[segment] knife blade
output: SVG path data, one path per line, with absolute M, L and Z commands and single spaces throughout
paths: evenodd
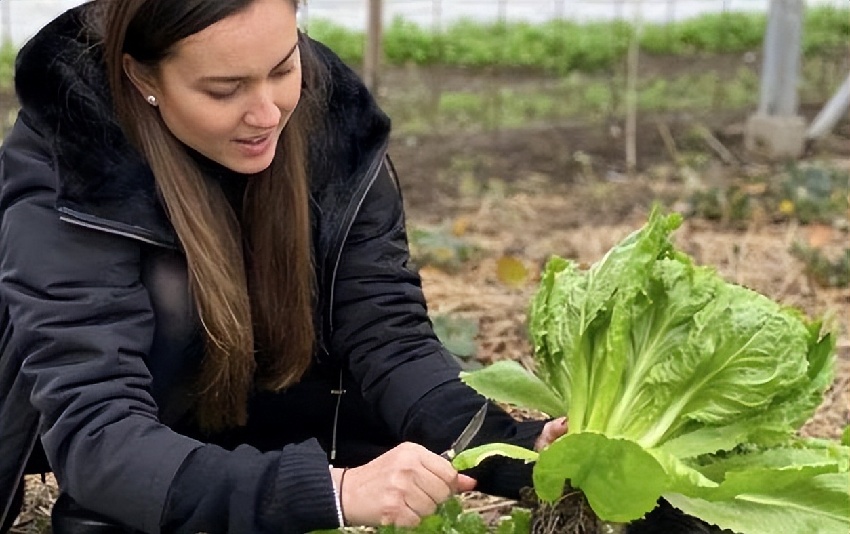
M 450 461 L 454 459 L 457 455 L 465 450 L 481 428 L 486 415 L 488 403 L 485 403 L 476 413 L 455 441 L 454 441 L 449 449 L 440 454 L 440 456 Z

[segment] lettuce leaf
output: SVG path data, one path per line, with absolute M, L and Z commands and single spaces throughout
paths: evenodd
M 566 482 L 584 491 L 595 512 L 604 520 L 625 522 L 640 518 L 663 496 L 688 513 L 743 534 L 789 534 L 804 531 L 847 533 L 850 522 L 850 500 L 847 483 L 838 494 L 839 481 L 846 479 L 850 455 L 846 447 L 827 448 L 795 439 L 795 433 L 821 403 L 825 389 L 831 384 L 835 353 L 833 335 L 824 332 L 822 324 L 747 288 L 726 282 L 713 269 L 695 265 L 689 256 L 676 249 L 669 238 L 682 219 L 654 210 L 645 226 L 625 239 L 586 271 L 565 258 L 553 257 L 547 264 L 529 310 L 529 329 L 536 365 L 533 373 L 515 364 L 500 364 L 461 376 L 462 380 L 491 399 L 537 409 L 552 416 L 569 415 L 569 434 L 540 452 L 534 471 L 535 489 L 543 500 L 558 499 Z M 749 513 L 763 518 L 734 522 L 729 518 Z M 821 520 L 826 527 L 813 530 L 798 529 Z M 794 488 L 801 488 L 796 503 Z
M 668 494 L 664 497 L 673 505 L 686 513 L 733 532 L 761 534 L 786 533 L 845 534 L 850 531 L 850 519 L 848 515 L 848 489 L 850 478 L 847 473 L 821 473 L 823 467 L 804 466 L 791 469 L 751 469 L 732 475 L 713 500 L 679 494 Z

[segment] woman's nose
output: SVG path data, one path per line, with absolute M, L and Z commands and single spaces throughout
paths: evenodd
M 273 91 L 265 90 L 259 92 L 245 116 L 245 122 L 251 126 L 259 128 L 272 128 L 277 126 L 281 119 L 282 114 L 281 110 L 276 103 Z

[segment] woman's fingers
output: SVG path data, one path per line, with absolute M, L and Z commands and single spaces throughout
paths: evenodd
M 458 475 L 449 462 L 419 445 L 404 443 L 363 466 L 349 470 L 342 488 L 341 498 L 347 522 L 354 525 L 385 525 L 414 526 L 419 523 L 421 517 L 434 513 L 438 505 L 458 491 L 466 491 L 475 485 L 475 481 L 469 477 Z
M 473 478 L 466 475 L 459 474 L 457 478 L 457 483 L 456 492 L 463 492 L 472 491 L 475 487 L 477 485 L 477 481 Z
M 567 432 L 568 428 L 566 417 L 561 417 L 547 422 L 535 443 L 534 450 L 539 451 L 549 445 Z
M 417 514 L 417 516 L 422 517 L 433 514 L 436 510 L 438 505 L 448 499 L 451 495 L 446 486 L 444 490 L 432 487 L 427 490 L 417 486 L 404 493 L 404 501 L 408 508 Z M 436 493 L 443 496 L 436 497 L 432 493 Z
M 429 487 L 435 491 L 441 491 L 446 488 L 450 493 L 442 496 L 428 492 L 441 502 L 458 491 L 457 486 L 457 480 L 458 474 L 449 461 L 435 454 L 429 452 L 421 458 L 422 464 L 433 476 L 433 479 L 426 476 L 422 478 L 422 488 L 428 491 Z M 429 480 L 432 484 L 438 480 L 443 483 L 436 486 L 429 485 Z
M 381 526 L 387 526 L 392 525 L 400 527 L 417 527 L 421 522 L 421 516 L 409 508 L 403 508 L 394 513 L 388 512 L 382 516 L 380 523 Z

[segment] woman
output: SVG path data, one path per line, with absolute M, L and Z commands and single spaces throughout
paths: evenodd
M 458 381 L 458 368 L 432 332 L 417 275 L 410 270 L 399 190 L 386 151 L 390 123 L 355 76 L 327 49 L 297 32 L 295 0 L 102 0 L 68 12 L 46 27 L 20 51 L 15 74 L 21 113 L 0 154 L 0 521 L 8 526 L 18 510 L 24 472 L 54 471 L 62 491 L 53 513 L 54 531 L 125 532 L 305 532 L 347 524 L 414 525 L 453 493 L 472 489 L 476 480 L 458 473 L 436 453 L 446 449 L 485 400 Z M 564 421 L 518 423 L 493 405 L 478 438 L 541 447 L 565 432 Z M 529 468 L 505 461 L 474 473 L 481 491 L 513 496 L 529 481 Z

